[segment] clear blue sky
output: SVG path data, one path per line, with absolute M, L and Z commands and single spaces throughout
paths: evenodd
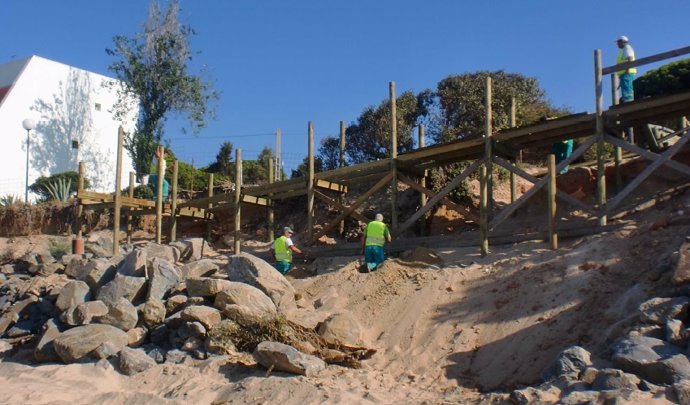
M 221 98 L 216 105 L 217 117 L 197 138 L 180 132 L 179 125 L 169 125 L 165 135 L 180 158 L 200 166 L 213 161 L 221 143 L 227 139 L 243 151 L 243 158 L 254 158 L 264 146 L 275 147 L 275 128 L 282 128 L 283 160 L 288 170 L 303 160 L 307 149 L 307 122 L 313 120 L 317 141 L 325 135 L 338 135 L 339 121 L 354 122 L 365 107 L 377 104 L 388 97 L 388 81 L 396 81 L 397 93 L 433 88 L 446 76 L 481 70 L 504 70 L 538 78 L 552 104 L 577 111 L 594 111 L 593 74 L 593 50 L 602 48 L 605 66 L 615 63 L 615 38 L 623 34 L 629 36 L 638 58 L 690 45 L 687 21 L 690 10 L 689 0 L 642 1 L 576 0 L 507 1 L 413 0 L 310 0 L 181 0 L 181 21 L 192 26 L 199 33 L 192 40 L 192 49 L 198 52 L 194 64 L 205 65 Z M 134 35 L 147 18 L 149 0 L 0 0 L 0 63 L 33 54 L 106 75 L 113 59 L 104 53 L 115 35 Z M 655 66 L 641 68 L 640 74 Z

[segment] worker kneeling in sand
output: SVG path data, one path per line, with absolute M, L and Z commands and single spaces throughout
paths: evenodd
M 295 246 L 291 238 L 294 232 L 290 227 L 284 227 L 283 231 L 283 235 L 275 240 L 273 248 L 271 252 L 276 261 L 275 268 L 284 275 L 288 273 L 292 267 L 292 253 L 302 254 L 303 252 Z
M 383 214 L 377 213 L 374 221 L 369 222 L 362 237 L 361 245 L 368 271 L 373 271 L 386 260 L 384 246 L 386 241 L 391 242 L 391 235 L 387 226 L 383 221 Z

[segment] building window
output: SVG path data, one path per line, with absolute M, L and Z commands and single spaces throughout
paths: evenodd
M 101 111 L 101 104 L 99 103 L 95 103 L 95 110 L 97 111 Z

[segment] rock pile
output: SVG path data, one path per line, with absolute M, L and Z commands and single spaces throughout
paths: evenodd
M 150 243 L 110 257 L 94 255 L 66 255 L 57 260 L 48 255 L 29 254 L 18 261 L 2 266 L 0 272 L 0 355 L 10 353 L 13 346 L 32 345 L 34 362 L 84 362 L 108 359 L 124 374 L 132 375 L 159 363 L 181 363 L 190 358 L 204 359 L 209 356 L 235 353 L 238 347 L 253 350 L 256 361 L 268 369 L 312 376 L 322 370 L 326 362 L 358 365 L 358 360 L 372 354 L 373 350 L 353 345 L 348 334 L 339 339 L 339 317 L 329 313 L 315 315 L 313 309 L 299 307 L 291 284 L 267 262 L 245 253 L 229 257 L 227 267 L 221 268 L 215 260 L 203 257 L 211 250 L 201 239 L 190 239 L 168 245 Z M 278 325 L 277 341 L 232 341 L 243 334 L 255 338 L 257 327 L 263 325 Z M 314 322 L 315 318 L 332 320 L 332 324 Z

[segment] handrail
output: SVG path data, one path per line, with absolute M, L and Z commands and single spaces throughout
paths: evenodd
M 614 72 L 655 62 L 662 60 L 667 59 L 686 54 L 690 54 L 690 46 L 685 47 L 677 49 L 638 59 L 634 61 L 627 62 L 606 67 L 602 69 L 602 75 L 606 75 Z

